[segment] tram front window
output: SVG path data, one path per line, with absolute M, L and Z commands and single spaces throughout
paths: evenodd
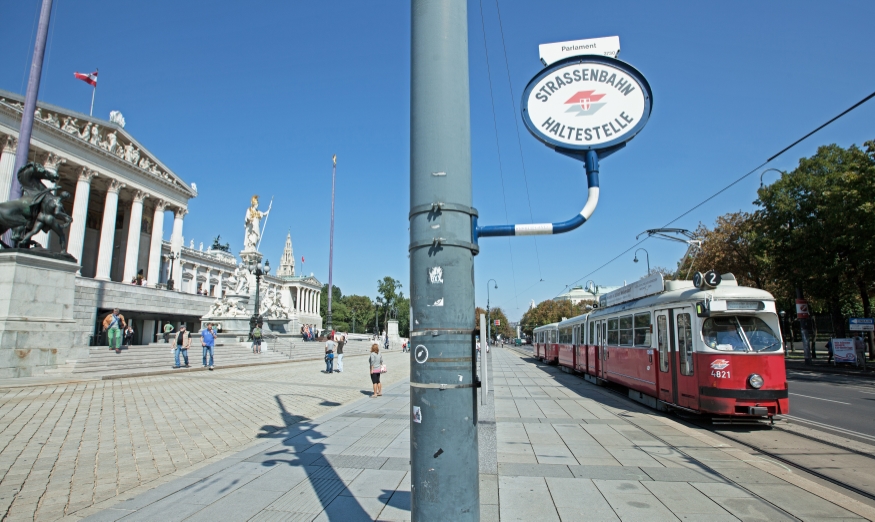
M 758 317 L 744 316 L 720 316 L 706 319 L 703 325 L 703 337 L 706 345 L 710 348 L 723 351 L 758 352 L 777 351 L 781 349 L 781 342 L 770 327 Z

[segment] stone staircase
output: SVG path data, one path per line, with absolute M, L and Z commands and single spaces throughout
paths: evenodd
M 202 371 L 202 351 L 198 339 L 193 339 L 192 347 L 189 351 L 190 368 L 173 369 L 174 359 L 170 345 L 162 342 L 123 348 L 119 354 L 105 346 L 90 347 L 88 359 L 70 360 L 57 368 L 45 371 L 47 375 L 110 379 L 114 378 Z M 307 360 L 320 360 L 324 358 L 324 342 L 303 342 L 300 337 L 266 338 L 261 354 L 252 354 L 249 343 L 227 342 L 217 342 L 215 350 L 215 365 L 216 369 L 246 366 L 283 363 Z M 369 354 L 372 342 L 354 339 L 344 346 L 345 364 L 352 364 L 345 358 Z

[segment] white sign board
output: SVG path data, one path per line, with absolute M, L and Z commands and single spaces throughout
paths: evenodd
M 875 331 L 875 319 L 871 318 L 850 318 L 849 321 L 850 331 Z
M 586 55 L 596 55 L 607 56 L 613 58 L 617 58 L 620 52 L 620 41 L 618 36 L 607 37 L 543 44 L 539 45 L 539 49 L 540 59 L 544 66 L 548 66 L 560 60 L 568 57 Z
M 625 302 L 660 293 L 664 291 L 665 287 L 663 277 L 661 273 L 654 273 L 654 274 L 601 296 L 599 300 L 599 306 L 602 308 L 613 306 Z
M 550 146 L 574 150 L 596 150 L 609 147 L 629 140 L 643 127 L 649 117 L 651 108 L 649 86 L 629 65 L 609 58 L 585 57 L 579 62 L 559 64 L 543 71 L 527 86 L 523 99 L 524 120 L 530 131 L 538 138 Z
M 857 364 L 856 353 L 854 347 L 853 339 L 831 339 L 832 342 L 834 358 L 833 358 L 836 363 L 850 363 Z

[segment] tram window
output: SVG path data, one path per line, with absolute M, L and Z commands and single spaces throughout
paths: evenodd
M 746 316 L 722 316 L 709 318 L 704 322 L 702 330 L 704 342 L 709 348 L 724 351 L 752 351 L 756 352 L 765 351 L 777 351 L 781 349 L 781 342 L 771 328 L 761 318 Z
M 608 319 L 607 324 L 607 344 L 615 346 L 619 345 L 619 318 L 614 318 L 612 319 Z
M 551 343 L 555 344 L 556 343 L 558 342 L 558 338 L 557 340 L 558 334 L 558 330 L 553 330 L 550 332 L 551 338 Z
M 693 362 L 693 352 L 691 326 L 690 314 L 685 313 L 677 315 L 677 342 L 679 351 L 680 367 L 681 374 L 686 375 L 693 375 L 694 371 Z
M 591 322 L 590 324 L 589 333 L 589 344 L 591 345 L 596 344 L 595 327 L 595 322 Z
M 667 317 L 663 315 L 657 317 L 658 325 L 658 339 L 659 363 L 661 372 L 668 372 L 669 364 L 669 347 L 667 321 Z
M 570 344 L 572 335 L 571 328 L 564 328 L 559 331 L 559 344 Z
M 622 346 L 632 346 L 633 342 L 633 316 L 630 315 L 619 318 L 619 344 Z
M 634 345 L 642 347 L 651 347 L 651 317 L 649 312 L 646 313 L 638 314 L 634 315 Z

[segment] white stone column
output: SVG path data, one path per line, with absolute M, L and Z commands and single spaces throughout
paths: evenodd
M 179 208 L 175 210 L 173 229 L 171 237 L 171 254 L 181 255 L 183 237 L 183 219 L 187 212 L 186 208 Z M 173 263 L 172 270 L 176 291 L 181 291 L 182 280 L 181 261 L 178 257 Z
M 10 135 L 0 135 L 0 202 L 4 202 L 8 200 L 12 181 L 14 174 L 14 164 L 17 147 L 18 138 Z
M 115 228 L 118 206 L 118 197 L 120 189 L 126 185 L 115 179 L 109 181 L 109 184 L 106 197 L 100 237 L 97 266 L 95 279 L 104 280 L 110 280 L 110 272 L 111 270 Z
M 196 294 L 198 289 L 198 283 L 199 265 L 192 263 L 192 277 L 190 281 L 189 287 L 189 291 L 188 293 L 192 294 Z
M 311 288 L 309 291 L 309 311 L 311 314 L 314 313 L 315 303 L 315 293 Z
M 77 259 L 81 263 L 82 257 L 91 184 L 94 177 L 98 176 L 98 172 L 85 167 L 80 167 L 74 198 L 72 221 L 69 232 L 67 252 Z
M 218 298 L 222 298 L 223 286 L 224 272 L 218 269 L 217 278 L 217 282 L 214 293 L 214 297 Z
M 166 207 L 166 201 L 159 199 L 156 202 L 153 218 L 151 239 L 150 244 L 150 250 L 147 275 L 148 284 L 153 287 L 160 282 L 161 251 L 162 245 L 164 220 Z
M 136 190 L 133 199 L 128 229 L 128 237 L 126 249 L 125 262 L 122 281 L 126 283 L 130 281 L 136 276 L 138 269 L 139 248 L 140 244 L 140 237 L 142 225 L 143 203 L 148 196 L 144 191 Z
M 41 160 L 46 171 L 56 175 L 61 164 L 66 163 L 67 159 L 50 152 Z M 48 234 L 45 230 L 33 235 L 32 240 L 41 245 L 42 247 L 47 248 L 49 244 Z M 48 181 L 43 181 L 43 184 L 50 188 L 54 187 L 56 184 Z
M 321 308 L 321 292 L 315 292 L 314 290 L 314 292 L 316 296 L 315 311 L 316 315 L 319 315 Z

